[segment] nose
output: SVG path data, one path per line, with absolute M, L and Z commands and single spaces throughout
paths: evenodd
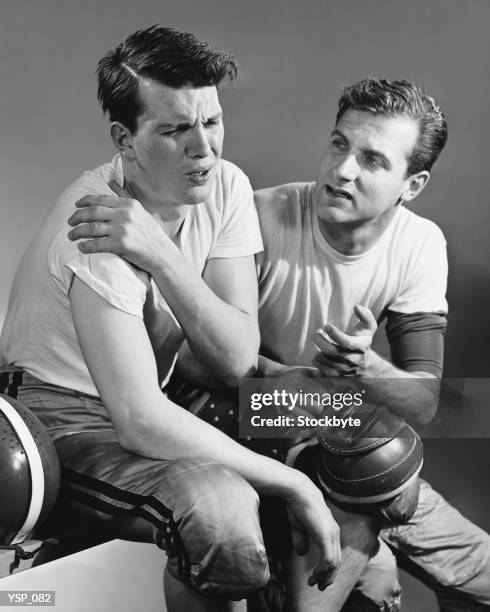
M 186 147 L 186 152 L 189 157 L 194 158 L 204 158 L 209 155 L 212 150 L 210 143 L 210 135 L 202 124 L 198 122 L 189 131 L 189 138 Z
M 335 168 L 335 170 L 337 177 L 340 181 L 347 182 L 353 181 L 357 178 L 360 168 L 355 156 L 356 155 L 351 154 L 347 154 L 341 158 Z

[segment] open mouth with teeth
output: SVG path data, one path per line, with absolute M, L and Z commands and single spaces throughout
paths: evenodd
M 327 184 L 326 188 L 327 194 L 337 198 L 342 198 L 346 199 L 351 200 L 353 199 L 351 194 L 341 189 L 334 188 Z
M 203 184 L 207 181 L 211 174 L 212 168 L 208 168 L 206 169 L 198 170 L 191 172 L 186 173 L 186 175 L 191 182 L 195 184 Z
M 209 169 L 204 169 L 206 170 L 202 170 L 188 173 L 188 176 L 203 176 L 207 175 L 210 171 Z

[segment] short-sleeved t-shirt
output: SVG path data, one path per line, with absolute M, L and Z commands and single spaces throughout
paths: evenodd
M 120 156 L 116 156 L 112 161 L 84 174 L 62 194 L 40 232 L 27 250 L 16 274 L 0 342 L 0 362 L 21 366 L 31 375 L 45 382 L 91 395 L 98 394 L 79 347 L 72 318 L 68 293 L 75 274 L 113 306 L 134 316 L 143 318 L 155 353 L 160 383 L 165 384 L 172 370 L 178 350 L 184 338 L 182 330 L 162 295 L 149 275 L 115 255 L 106 253 L 84 254 L 66 237 L 70 229 L 66 221 L 74 211 L 74 203 L 83 196 L 91 194 L 114 195 L 107 184 L 112 180 L 123 186 L 123 170 Z M 212 192 L 207 200 L 188 209 L 181 229 L 179 246 L 184 256 L 201 275 L 208 259 L 249 256 L 261 250 L 262 244 L 250 181 L 241 170 L 229 162 L 222 160 L 219 165 Z
M 264 244 L 264 251 L 256 257 L 259 283 L 259 319 L 263 353 L 282 363 L 311 365 L 311 360 L 318 351 L 314 343 L 314 332 L 329 322 L 350 333 L 358 322 L 353 310 L 356 303 L 368 307 L 378 321 L 382 320 L 388 310 L 397 313 L 446 313 L 447 256 L 445 239 L 437 225 L 401 206 L 377 242 L 361 255 L 346 256 L 331 247 L 321 233 L 313 199 L 314 183 L 292 183 L 256 192 L 255 198 Z

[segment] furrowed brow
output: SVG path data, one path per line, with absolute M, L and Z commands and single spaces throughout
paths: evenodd
M 177 122 L 173 123 L 166 122 L 157 124 L 157 129 L 165 129 L 170 130 L 179 129 L 183 129 L 187 128 L 192 127 L 190 123 L 188 122 Z
M 157 125 L 157 129 L 162 130 L 188 129 L 193 127 L 193 124 L 187 121 L 176 121 L 175 123 L 169 122 L 162 122 Z M 219 111 L 212 116 L 207 118 L 204 122 L 211 121 L 216 121 L 223 117 L 223 112 Z

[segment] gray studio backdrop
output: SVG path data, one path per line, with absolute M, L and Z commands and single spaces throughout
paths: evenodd
M 256 187 L 312 178 L 330 126 L 341 84 L 372 74 L 409 78 L 424 86 L 438 98 L 449 120 L 450 141 L 423 196 L 414 205 L 415 210 L 435 220 L 446 232 L 450 256 L 450 322 L 446 363 L 446 376 L 488 376 L 490 333 L 490 281 L 487 263 L 490 259 L 488 185 L 489 36 L 490 4 L 487 0 L 283 0 L 195 1 L 142 0 L 62 1 L 0 0 L 0 69 L 2 89 L 0 99 L 1 145 L 0 149 L 1 211 L 0 322 L 5 311 L 9 287 L 16 266 L 25 247 L 61 190 L 82 171 L 106 161 L 113 153 L 106 126 L 96 103 L 94 69 L 103 52 L 135 29 L 158 22 L 193 31 L 219 48 L 231 49 L 241 61 L 241 75 L 235 86 L 223 94 L 227 132 L 224 155 L 243 167 Z
M 256 187 L 314 178 L 317 162 L 332 124 L 341 84 L 372 74 L 407 78 L 427 88 L 439 101 L 449 121 L 449 142 L 425 192 L 414 204 L 415 211 L 436 221 L 446 233 L 450 255 L 449 320 L 446 362 L 446 377 L 489 377 L 490 330 L 490 256 L 488 195 L 489 39 L 490 2 L 484 0 L 252 0 L 226 1 L 110 0 L 77 2 L 64 0 L 0 0 L 0 138 L 0 262 L 0 324 L 4 316 L 10 284 L 22 253 L 60 192 L 84 170 L 95 167 L 113 155 L 107 124 L 97 107 L 94 71 L 100 55 L 135 29 L 156 23 L 193 31 L 217 47 L 232 50 L 240 59 L 241 75 L 235 85 L 222 91 L 226 127 L 225 156 L 242 167 Z M 446 447 L 429 446 L 427 469 L 465 510 L 488 529 L 488 499 L 482 491 L 488 489 L 489 447 L 470 441 L 457 448 L 464 467 Z M 464 493 L 462 482 L 473 484 L 473 494 Z

